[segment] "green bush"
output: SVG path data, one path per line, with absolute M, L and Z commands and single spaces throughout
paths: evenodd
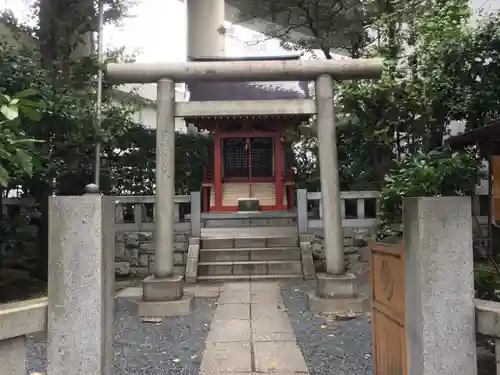
M 473 195 L 481 173 L 481 159 L 477 151 L 471 148 L 461 152 L 452 152 L 448 150 L 433 151 L 426 154 L 419 152 L 413 155 L 405 155 L 397 162 L 395 167 L 386 178 L 385 184 L 381 191 L 379 204 L 380 220 L 380 229 L 379 238 L 395 235 L 398 230 L 393 227 L 401 222 L 402 208 L 402 199 L 408 197 L 425 197 L 442 196 Z

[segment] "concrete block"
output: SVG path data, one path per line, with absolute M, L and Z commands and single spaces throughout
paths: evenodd
M 47 330 L 47 306 L 48 302 L 47 298 L 40 298 L 25 301 L 1 304 L 0 307 L 0 341 L 22 336 Z
M 268 268 L 266 263 L 251 264 L 239 264 L 235 263 L 233 266 L 233 274 L 236 275 L 264 275 L 268 273 Z
M 405 321 L 408 375 L 477 375 L 473 259 L 471 203 L 470 197 L 446 197 L 432 198 L 405 198 L 403 208 L 405 276 Z
M 21 336 L 0 341 L 0 369 L 3 374 L 16 375 L 26 375 L 26 343 L 25 336 Z
M 336 298 L 353 297 L 357 295 L 357 278 L 355 274 L 351 273 L 347 273 L 343 275 L 334 275 L 323 273 L 316 275 L 317 280 L 317 284 L 316 291 L 317 295 L 322 298 Z
M 194 259 L 190 258 L 189 258 L 186 265 L 185 282 L 191 284 L 196 283 L 198 274 L 198 267 L 197 263 Z
M 302 355 L 300 349 L 295 342 L 254 342 L 255 371 L 259 373 L 309 373 L 308 368 Z
M 226 305 L 221 305 L 217 307 L 213 320 L 215 321 L 217 320 L 238 319 L 242 319 L 246 320 L 250 319 L 250 304 L 224 304 Z
M 188 247 L 188 243 L 185 241 L 181 242 L 175 242 L 174 245 L 174 251 L 185 251 Z
M 218 302 L 219 305 L 230 304 L 250 304 L 250 291 L 238 290 L 223 290 L 220 296 Z
M 300 250 L 296 248 L 279 250 L 275 250 L 271 248 L 264 250 L 250 251 L 250 260 L 264 260 L 262 261 L 271 260 L 300 260 L 301 258 Z
M 312 248 L 311 242 L 302 242 L 301 240 L 300 245 L 302 265 L 302 269 L 305 280 L 311 280 L 315 278 L 315 269 Z
M 48 313 L 48 351 L 48 373 L 52 375 L 71 375 L 75 374 L 102 375 L 111 375 L 114 367 L 113 331 L 114 293 L 114 246 L 115 242 L 114 219 L 115 204 L 113 198 L 94 194 L 87 194 L 82 196 L 58 196 L 49 198 L 49 248 Z
M 180 316 L 190 314 L 194 306 L 194 296 L 185 292 L 181 299 L 169 301 L 150 301 L 138 300 L 132 301 L 136 304 L 139 317 L 157 317 Z
M 174 264 L 179 265 L 183 265 L 186 263 L 185 260 L 185 253 L 181 252 L 174 252 Z
M 199 246 L 200 244 L 200 238 L 198 237 L 190 237 L 188 243 L 191 246 L 195 245 Z
M 298 229 L 300 234 L 308 234 L 308 221 L 307 198 L 307 189 L 297 189 L 297 221 Z
M 185 272 L 185 265 L 175 265 L 173 269 L 173 274 L 179 276 L 183 276 Z
M 200 237 L 201 233 L 201 194 L 198 190 L 197 192 L 191 192 L 191 235 L 194 237 Z
M 210 332 L 207 338 L 207 342 L 250 342 L 251 338 L 250 320 L 242 319 L 226 319 L 222 320 L 213 320 L 210 328 Z
M 133 276 L 147 276 L 151 273 L 149 267 L 131 267 L 130 271 L 130 275 Z M 150 264 L 151 266 L 151 263 Z
M 141 254 L 139 257 L 139 265 L 144 267 L 148 267 L 149 265 L 149 255 L 147 254 Z
M 199 255 L 200 248 L 199 245 L 199 240 L 198 243 L 190 243 L 188 249 L 187 257 L 190 258 L 194 258 L 198 259 Z
M 249 251 L 242 250 L 232 251 L 223 250 L 221 251 L 203 251 L 203 249 L 200 253 L 200 261 L 203 262 L 231 261 L 243 261 L 250 260 L 250 255 Z
M 235 238 L 234 243 L 234 247 L 237 248 L 261 248 L 266 247 L 266 238 Z
M 252 341 L 263 341 L 270 342 L 287 341 L 296 342 L 296 338 L 292 328 L 288 319 L 259 318 L 260 319 L 252 319 Z
M 234 246 L 234 242 L 232 238 L 207 238 L 201 240 L 201 248 L 215 249 L 224 248 L 233 248 Z
M 146 301 L 166 301 L 179 300 L 183 295 L 183 276 L 173 276 L 169 278 L 162 278 L 158 279 L 153 276 L 150 276 L 143 280 L 142 289 L 143 287 L 143 299 Z
M 298 239 L 295 235 L 290 237 L 272 237 L 268 238 L 267 242 L 267 246 L 270 247 L 297 247 L 298 245 Z
M 196 283 L 197 276 L 198 272 L 198 265 L 199 243 L 199 239 L 196 243 L 192 243 L 189 245 L 188 256 L 186 261 L 185 278 L 186 283 Z
M 483 335 L 495 337 L 500 337 L 500 303 L 498 302 L 475 299 L 476 313 L 476 324 L 477 332 Z
M 207 276 L 228 275 L 232 275 L 233 270 L 233 266 L 232 264 L 222 265 L 215 264 L 211 265 L 199 265 L 198 270 L 198 274 L 201 276 Z
M 203 356 L 202 365 L 200 369 L 200 374 L 202 375 L 243 373 L 248 374 L 252 373 L 251 351 L 250 342 L 207 342 Z
M 188 241 L 185 234 L 175 234 L 174 237 L 175 238 L 174 242 L 179 243 L 187 242 Z
M 301 274 L 302 272 L 302 265 L 300 261 L 296 261 L 294 262 L 287 262 L 273 263 L 269 262 L 268 265 L 268 273 L 271 274 Z
M 358 314 L 370 310 L 370 301 L 368 297 L 362 294 L 354 297 L 336 298 L 324 298 L 320 297 L 314 292 L 306 293 L 307 305 L 309 310 L 314 313 L 323 314 L 331 314 L 344 315 L 352 313 Z

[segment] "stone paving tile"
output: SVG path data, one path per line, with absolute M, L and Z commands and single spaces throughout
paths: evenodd
M 250 304 L 222 304 L 224 305 L 219 305 L 214 316 L 214 320 L 237 319 L 250 319 Z
M 296 371 L 307 372 L 308 368 L 302 355 L 301 351 L 295 342 L 254 342 L 253 345 L 254 349 L 255 369 L 258 372 L 272 372 L 287 371 L 294 372 Z
M 266 304 L 251 304 L 251 316 L 256 319 L 261 318 L 268 318 L 279 319 L 288 318 L 287 310 L 282 303 L 270 303 Z
M 228 319 L 226 320 L 222 320 L 212 321 L 211 330 L 208 336 L 207 341 L 212 342 L 251 342 L 250 320 L 234 319 Z
M 200 375 L 264 375 L 268 373 L 275 375 L 308 375 L 308 369 L 299 347 L 280 294 L 278 282 L 232 283 L 224 284 L 207 341 L 207 345 L 201 367 Z
M 224 283 L 222 287 L 222 291 L 250 291 L 250 283 L 248 282 L 226 282 L 228 283 Z
M 218 302 L 219 305 L 228 304 L 250 304 L 250 291 L 242 290 L 223 290 L 220 295 Z
M 274 281 L 255 281 L 250 283 L 250 290 L 253 291 L 262 291 L 275 290 L 279 290 L 279 285 Z
M 292 327 L 288 319 L 258 318 L 252 318 L 251 322 L 252 327 L 252 331 L 259 332 L 271 332 L 292 333 L 293 331 Z
M 201 375 L 207 375 L 228 374 L 234 372 L 244 372 L 248 373 L 252 372 L 251 353 L 250 343 L 231 342 L 221 343 L 220 342 L 214 343 L 207 342 L 202 362 L 200 372 Z
M 253 304 L 275 304 L 282 303 L 281 295 L 279 289 L 270 289 L 272 290 L 254 291 L 252 289 L 250 296 L 250 302 Z

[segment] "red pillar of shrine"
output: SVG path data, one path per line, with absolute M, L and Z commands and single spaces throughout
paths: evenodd
M 213 180 L 214 192 L 215 206 L 214 204 L 216 210 L 220 210 L 222 207 L 222 179 L 221 160 L 222 162 L 221 153 L 221 144 L 222 140 L 217 132 L 214 136 L 214 167 Z
M 278 133 L 274 137 L 274 143 L 275 147 L 274 148 L 275 178 L 276 200 L 275 204 L 277 210 L 284 210 L 283 201 L 283 167 L 281 137 L 280 132 L 276 132 Z

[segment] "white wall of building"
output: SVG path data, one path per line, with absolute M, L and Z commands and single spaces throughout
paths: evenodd
M 156 84 L 146 84 L 142 85 L 132 84 L 120 86 L 118 89 L 125 92 L 133 92 L 145 99 L 154 103 L 156 103 L 157 89 Z M 156 129 L 157 121 L 157 113 L 155 105 L 146 104 L 140 108 L 140 110 L 133 115 L 133 120 L 142 123 L 147 127 L 151 129 Z M 176 102 L 188 101 L 188 96 L 184 84 L 178 84 L 176 87 Z M 176 131 L 187 132 L 188 128 L 183 118 L 176 118 L 176 122 L 175 127 Z M 191 131 L 193 127 L 189 127 Z

